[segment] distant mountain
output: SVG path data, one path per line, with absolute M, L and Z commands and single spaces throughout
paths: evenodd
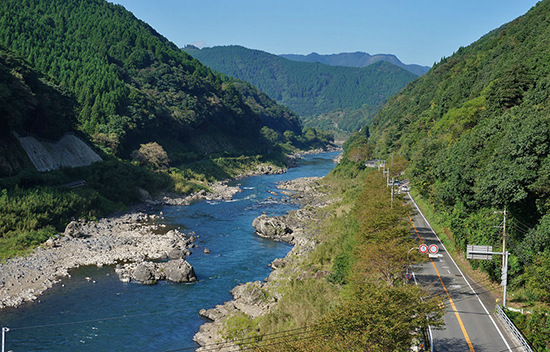
M 324 118 L 322 123 L 323 127 L 332 125 L 338 130 L 353 132 L 369 121 L 391 95 L 396 93 L 417 76 L 399 67 L 384 61 L 380 61 L 364 68 L 325 65 L 317 62 L 313 63 L 292 61 L 273 54 L 240 46 L 221 46 L 201 49 L 189 46 L 184 49 L 194 57 L 212 69 L 251 83 L 280 103 L 288 107 L 303 117 L 308 117 L 306 126 L 321 127 L 317 122 L 319 115 L 329 116 L 333 111 L 343 111 L 345 116 L 339 119 L 338 126 L 329 122 Z M 358 109 L 362 112 L 357 114 Z
M 355 52 L 353 53 L 344 53 L 325 55 L 321 55 L 317 53 L 311 53 L 307 55 L 291 54 L 286 54 L 278 55 L 284 58 L 295 61 L 308 62 L 318 62 L 329 65 L 335 66 L 365 67 L 380 61 L 386 61 L 405 69 L 413 73 L 419 77 L 429 71 L 430 67 L 413 64 L 403 64 L 395 55 L 387 54 L 379 54 L 373 55 L 363 52 Z

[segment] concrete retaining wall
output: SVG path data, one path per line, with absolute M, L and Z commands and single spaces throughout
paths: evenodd
M 52 142 L 40 141 L 33 137 L 24 137 L 16 136 L 32 162 L 38 171 L 48 171 L 62 167 L 78 167 L 87 166 L 95 162 L 102 160 L 100 156 L 96 153 L 85 143 L 73 134 L 67 134 L 57 142 Z

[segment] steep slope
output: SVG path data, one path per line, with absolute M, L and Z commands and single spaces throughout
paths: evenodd
M 64 133 L 71 131 L 76 127 L 76 117 L 74 113 L 76 102 L 69 92 L 64 91 L 47 80 L 41 75 L 35 72 L 29 65 L 6 50 L 0 48 L 0 177 L 13 175 L 25 168 L 32 168 L 32 164 L 14 135 L 10 131 L 25 135 L 29 134 L 43 137 L 47 136 L 53 140 L 61 138 Z
M 507 247 L 512 253 L 512 287 L 525 284 L 536 299 L 549 302 L 549 288 L 545 283 L 550 272 L 550 233 L 548 224 L 550 220 L 550 36 L 550 0 L 540 2 L 526 14 L 486 35 L 468 47 L 459 49 L 454 55 L 441 61 L 430 72 L 411 83 L 399 94 L 393 97 L 374 119 L 371 130 L 381 152 L 403 152 L 412 162 L 408 174 L 415 189 L 428 199 L 442 215 L 446 225 L 452 230 L 456 244 L 464 252 L 467 244 L 493 245 L 496 250 L 501 249 L 501 230 L 495 229 L 502 221 L 502 214 L 494 214 L 493 210 L 502 211 L 505 206 L 508 214 Z M 496 280 L 500 279 L 501 258 L 494 257 L 493 261 L 472 264 L 481 266 Z
M 387 62 L 378 62 L 365 68 L 340 67 L 330 66 L 318 63 L 295 62 L 262 51 L 248 49 L 237 45 L 198 49 L 190 46 L 184 49 L 205 64 L 215 70 L 251 83 L 280 103 L 290 108 L 301 116 L 312 116 L 308 121 L 310 126 L 315 126 L 315 116 L 339 110 L 361 111 L 361 120 L 345 122 L 341 125 L 351 128 L 347 131 L 355 131 L 357 126 L 366 123 L 387 99 L 416 77 L 411 73 Z
M 114 5 L 102 0 L 52 0 L 0 1 L 0 43 L 24 58 L 53 82 L 73 93 L 77 103 L 77 127 L 87 134 L 107 151 L 126 157 L 141 144 L 155 140 L 162 144 L 174 162 L 189 160 L 189 156 L 199 157 L 205 154 L 224 152 L 236 154 L 261 151 L 264 144 L 259 132 L 269 116 L 258 116 L 231 82 L 223 82 L 222 78 L 179 49 L 149 26 L 118 5 Z M 284 122 L 294 130 L 301 130 L 296 117 Z M 269 122 L 281 136 L 285 130 L 279 130 L 276 123 Z
M 311 53 L 307 55 L 291 54 L 286 54 L 278 55 L 284 58 L 295 61 L 310 62 L 318 62 L 329 65 L 336 66 L 365 67 L 380 61 L 386 61 L 405 69 L 410 72 L 418 76 L 422 75 L 429 71 L 430 67 L 413 64 L 405 64 L 398 59 L 395 55 L 387 54 L 379 54 L 373 55 L 363 52 L 355 52 L 353 53 L 342 53 L 326 55 L 322 55 L 317 53 Z

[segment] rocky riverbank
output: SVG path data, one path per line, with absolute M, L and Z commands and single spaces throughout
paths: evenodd
M 69 223 L 64 232 L 56 238 L 52 238 L 27 256 L 14 258 L 0 264 L 0 308 L 21 306 L 24 302 L 37 300 L 39 295 L 60 281 L 62 277 L 70 276 L 69 271 L 76 267 L 90 265 L 116 265 L 116 272 L 122 281 L 134 281 L 152 285 L 159 280 L 169 280 L 179 282 L 195 281 L 196 277 L 192 266 L 185 260 L 194 246 L 195 237 L 193 233 L 183 233 L 177 230 L 165 231 L 162 224 L 162 214 L 155 213 L 154 209 L 164 205 L 187 205 L 199 199 L 214 200 L 229 200 L 242 189 L 238 187 L 229 187 L 226 182 L 217 182 L 209 185 L 211 192 L 201 191 L 189 196 L 164 195 L 154 200 L 146 191 L 142 191 L 143 203 L 135 206 L 133 211 L 126 214 L 113 216 L 95 221 L 76 220 Z M 287 170 L 266 165 L 260 165 L 241 176 L 246 176 L 283 173 Z
M 80 266 L 93 265 L 101 266 L 118 264 L 117 272 L 123 281 L 131 280 L 151 284 L 160 279 L 168 279 L 179 282 L 196 280 L 191 266 L 185 260 L 185 256 L 193 245 L 195 238 L 192 234 L 185 234 L 176 230 L 159 233 L 159 225 L 154 222 L 159 216 L 138 212 L 133 213 L 102 219 L 96 222 L 74 221 L 69 224 L 63 234 L 55 239 L 50 239 L 42 246 L 26 257 L 13 258 L 0 265 L 0 307 L 17 307 L 25 301 L 36 300 L 38 295 L 54 285 L 62 277 L 69 276 L 69 270 Z M 171 276 L 155 277 L 152 270 L 148 275 L 147 270 L 154 260 L 167 260 L 163 265 L 172 269 Z M 136 267 L 131 267 L 129 263 L 134 263 Z M 123 262 L 128 262 L 123 266 L 119 265 Z M 179 276 L 175 273 L 179 269 Z
M 237 314 L 245 314 L 251 318 L 255 318 L 267 314 L 277 303 L 279 295 L 276 289 L 280 282 L 287 279 L 285 272 L 301 270 L 297 264 L 301 255 L 314 249 L 318 243 L 308 225 L 315 220 L 315 209 L 332 203 L 334 199 L 327 197 L 320 186 L 316 177 L 310 177 L 280 183 L 278 187 L 303 207 L 299 209 L 291 211 L 285 216 L 272 217 L 262 214 L 254 220 L 252 225 L 259 236 L 289 243 L 294 246 L 285 258 L 277 258 L 270 264 L 273 270 L 265 282 L 256 281 L 237 286 L 231 292 L 234 299 L 211 309 L 202 309 L 199 314 L 212 321 L 202 325 L 199 331 L 194 337 L 194 341 L 203 346 L 196 351 L 217 351 L 221 352 L 238 350 L 238 346 L 230 342 L 223 342 L 222 335 L 224 326 L 227 319 Z M 328 273 L 318 272 L 313 275 L 325 275 Z M 305 272 L 300 275 L 305 276 L 311 274 Z

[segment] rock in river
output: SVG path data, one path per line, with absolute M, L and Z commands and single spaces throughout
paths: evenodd
M 164 271 L 166 274 L 166 279 L 175 282 L 191 282 L 198 281 L 193 268 L 189 263 L 183 259 L 179 259 L 175 260 L 171 260 L 164 264 Z
M 288 243 L 292 243 L 294 236 L 292 235 L 293 231 L 285 222 L 283 217 L 270 217 L 265 214 L 263 214 L 258 217 L 254 219 L 252 225 L 258 235 L 262 237 L 269 238 L 274 240 Z

